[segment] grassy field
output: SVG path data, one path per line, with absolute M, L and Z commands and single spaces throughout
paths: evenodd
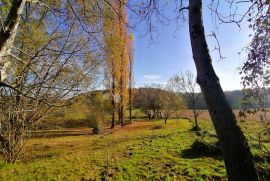
M 166 126 L 162 120 L 152 121 L 138 120 L 134 123 L 121 128 L 119 127 L 113 130 L 107 128 L 102 135 L 92 135 L 90 130 L 86 128 L 80 129 L 57 130 L 48 132 L 42 137 L 37 137 L 30 139 L 26 146 L 24 158 L 14 165 L 3 165 L 0 160 L 0 181 L 11 180 L 70 180 L 226 180 L 226 176 L 222 157 L 215 154 L 205 155 L 198 154 L 190 148 L 195 140 L 202 140 L 213 145 L 217 140 L 213 129 L 209 121 L 201 120 L 200 124 L 203 130 L 198 133 L 190 131 L 193 125 L 190 121 L 182 119 L 180 120 L 169 120 Z M 258 165 L 260 170 L 264 169 L 264 174 L 269 174 L 270 166 L 270 160 L 258 149 L 256 141 L 251 141 L 250 143 Z M 261 124 L 254 122 L 244 123 L 243 127 L 247 133 L 253 135 L 260 130 Z

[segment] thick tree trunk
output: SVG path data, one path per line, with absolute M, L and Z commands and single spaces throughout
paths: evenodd
M 219 141 L 223 152 L 226 169 L 229 180 L 242 180 L 257 181 L 258 177 L 257 172 L 252 159 L 252 155 L 246 139 L 236 121 L 235 116 L 230 106 L 220 85 L 219 80 L 213 68 L 205 36 L 202 18 L 202 0 L 189 0 L 189 27 L 191 43 L 193 55 L 197 70 L 197 81 L 200 86 L 208 107 Z
M 26 0 L 13 0 L 9 13 L 5 22 L 4 21 L 3 29 L 1 26 L 0 33 L 0 81 L 2 81 L 6 78 L 7 70 L 9 67 L 11 63 L 8 58 L 9 54 L 10 56 L 11 51 L 14 41 L 18 27 L 20 22 L 21 16 L 22 15 Z

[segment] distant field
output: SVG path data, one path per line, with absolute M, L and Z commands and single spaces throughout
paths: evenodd
M 151 121 L 145 120 L 137 120 L 134 124 L 126 126 L 122 128 L 118 127 L 113 130 L 106 128 L 103 135 L 92 135 L 90 128 L 51 130 L 44 132 L 37 132 L 35 137 L 27 142 L 24 158 L 14 165 L 3 165 L 0 160 L 0 181 L 10 180 L 19 181 L 28 180 L 116 180 L 219 180 L 226 180 L 224 165 L 221 156 L 209 156 L 198 155 L 190 151 L 191 146 L 196 139 L 213 144 L 218 142 L 210 122 L 204 119 L 199 122 L 203 130 L 198 133 L 190 131 L 194 123 L 185 119 L 173 120 L 169 120 L 166 126 L 162 120 Z M 257 139 L 250 139 L 250 143 L 260 172 L 267 179 L 267 173 L 269 179 L 270 165 L 270 159 L 259 150 Z M 255 138 L 256 133 L 258 133 L 263 126 L 258 122 L 254 121 L 253 122 L 243 123 L 242 126 L 249 138 Z M 270 150 L 270 142 L 265 144 Z

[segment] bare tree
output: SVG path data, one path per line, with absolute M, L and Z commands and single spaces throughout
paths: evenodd
M 181 94 L 183 94 L 186 101 L 186 104 L 189 104 L 191 107 L 193 111 L 194 122 L 195 122 L 194 130 L 198 130 L 199 129 L 198 120 L 199 112 L 197 109 L 198 105 L 198 99 L 201 93 L 199 88 L 197 85 L 196 81 L 192 72 L 188 71 L 185 74 L 181 73 L 180 75 L 176 75 L 169 80 L 170 84 L 172 84 L 174 88 L 178 92 Z

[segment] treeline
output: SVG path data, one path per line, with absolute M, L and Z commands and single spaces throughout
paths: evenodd
M 233 109 L 237 109 L 254 108 L 259 108 L 260 106 L 257 101 L 251 98 L 246 100 L 244 99 L 245 97 L 243 91 L 239 90 L 235 90 L 233 91 L 224 91 L 225 94 L 230 105 L 231 105 Z M 207 109 L 207 106 L 205 101 L 202 95 L 199 95 L 198 104 L 198 109 Z M 270 106 L 270 104 L 264 105 L 268 107 Z M 190 104 L 188 104 L 189 109 L 190 108 Z
M 251 98 L 247 100 L 244 99 L 244 95 L 243 91 L 239 90 L 236 90 L 232 91 L 224 91 L 225 94 L 229 102 L 233 109 L 237 109 L 254 108 L 259 108 L 260 106 L 256 100 Z M 148 97 L 146 96 L 152 97 L 152 99 L 159 97 L 156 93 L 159 92 L 153 88 L 149 87 L 144 87 L 146 88 L 141 87 L 143 88 L 138 88 L 134 89 L 134 108 L 138 108 L 139 109 L 143 108 L 143 102 L 146 100 L 141 97 L 144 96 Z M 197 109 L 201 109 L 203 110 L 207 109 L 207 106 L 205 101 L 203 95 L 199 93 L 194 93 L 199 96 L 198 97 L 197 104 Z M 192 109 L 192 103 L 187 101 L 184 106 L 188 109 Z M 270 103 L 267 103 L 263 105 L 266 107 L 270 107 Z M 142 92 L 148 92 L 148 94 L 140 95 L 140 93 L 144 93 Z M 185 97 L 185 93 L 181 93 L 183 94 L 181 95 Z M 160 90 L 160 92 L 166 91 L 167 90 Z

